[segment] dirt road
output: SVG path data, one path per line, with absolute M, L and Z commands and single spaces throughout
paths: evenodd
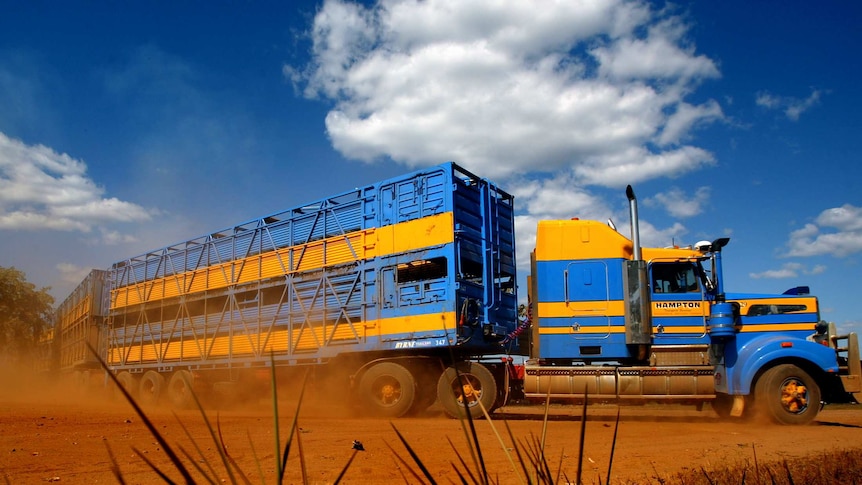
M 110 453 L 114 456 L 126 483 L 162 483 L 140 455 L 163 468 L 172 479 L 181 481 L 181 475 L 170 465 L 166 454 L 128 403 L 101 399 L 89 402 L 55 395 L 38 399 L 5 389 L 0 395 L 0 473 L 12 484 L 58 483 L 63 484 L 118 483 L 111 471 Z M 701 411 L 688 407 L 654 405 L 622 408 L 611 483 L 657 483 L 687 469 L 708 468 L 754 460 L 789 459 L 832 449 L 862 448 L 862 409 L 858 406 L 826 407 L 813 426 L 781 427 L 765 423 L 720 421 L 708 408 Z M 302 483 L 304 470 L 297 451 L 302 449 L 305 472 L 310 483 L 332 483 L 354 453 L 353 440 L 361 441 L 365 451 L 357 451 L 342 481 L 351 484 L 394 483 L 419 483 L 397 459 L 396 454 L 416 468 L 392 426 L 399 430 L 435 478 L 442 483 L 459 482 L 455 468 L 466 474 L 457 454 L 461 455 L 471 472 L 476 473 L 461 423 L 432 410 L 427 416 L 390 421 L 339 416 L 321 404 L 303 403 L 299 417 L 300 432 L 288 459 L 285 483 Z M 252 483 L 275 483 L 276 444 L 272 405 L 263 400 L 247 408 L 207 413 L 214 427 L 217 419 L 226 449 Z M 475 423 L 483 460 L 490 476 L 501 483 L 522 483 L 503 449 L 513 450 L 505 422 L 520 445 L 530 446 L 543 435 L 542 407 L 513 406 L 496 411 L 493 427 L 486 420 Z M 150 410 L 148 415 L 175 451 L 184 450 L 195 459 L 182 458 L 199 482 L 204 482 L 191 463 L 206 467 L 199 453 L 205 455 L 222 483 L 231 483 L 202 417 L 198 411 Z M 576 475 L 582 407 L 553 405 L 546 432 L 546 453 L 551 469 L 573 479 Z M 607 473 L 617 407 L 597 404 L 588 408 L 583 475 L 585 483 L 598 483 Z M 284 442 L 296 408 L 289 402 L 280 405 L 280 433 Z M 493 428 L 503 436 L 506 445 L 500 445 Z

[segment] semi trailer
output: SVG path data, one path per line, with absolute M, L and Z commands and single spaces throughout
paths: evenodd
M 803 424 L 815 419 L 822 402 L 853 399 L 862 393 L 862 375 L 856 334 L 838 335 L 834 325 L 821 321 L 818 300 L 803 286 L 776 295 L 728 293 L 723 286 L 722 257 L 728 238 L 704 241 L 687 248 L 641 248 L 636 197 L 629 186 L 631 237 L 623 236 L 610 224 L 578 219 L 538 222 L 523 314 L 519 318 L 513 197 L 493 183 L 451 162 L 358 188 L 119 261 L 106 270 L 94 270 L 57 310 L 54 333 L 55 369 L 86 380 L 109 371 L 140 402 L 189 406 L 193 393 L 251 392 L 275 366 L 280 377 L 291 380 L 308 371 L 324 376 L 338 392 L 332 397 L 355 403 L 367 414 L 391 418 L 422 412 L 437 401 L 450 416 L 466 411 L 477 417 L 516 398 L 578 401 L 586 397 L 623 403 L 662 402 L 711 403 L 718 413 L 729 417 L 762 412 L 781 424 Z

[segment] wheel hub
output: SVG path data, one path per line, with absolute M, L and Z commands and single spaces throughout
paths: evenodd
M 381 401 L 385 403 L 391 403 L 397 401 L 399 396 L 399 392 L 397 387 L 392 384 L 384 384 L 380 389 Z
M 790 379 L 784 383 L 781 389 L 781 400 L 782 404 L 786 410 L 793 413 L 797 413 L 803 411 L 808 406 L 807 389 L 802 383 L 795 379 Z

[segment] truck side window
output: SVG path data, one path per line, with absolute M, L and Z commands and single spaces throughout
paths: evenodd
M 700 290 L 697 276 L 693 265 L 689 263 L 655 263 L 651 265 L 653 293 L 678 293 L 699 292 Z

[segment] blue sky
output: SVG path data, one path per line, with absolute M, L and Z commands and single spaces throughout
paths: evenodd
M 451 160 L 493 180 L 516 196 L 520 271 L 524 275 L 537 220 L 575 217 L 613 220 L 627 234 L 626 184 L 633 184 L 640 201 L 641 227 L 645 244 L 663 246 L 731 236 L 725 255 L 728 290 L 776 293 L 804 284 L 820 297 L 823 318 L 847 330 L 862 331 L 862 318 L 853 305 L 862 254 L 862 198 L 859 194 L 862 94 L 859 88 L 862 8 L 857 2 L 628 2 L 392 1 L 357 3 L 336 0 L 323 2 L 5 2 L 0 20 L 0 266 L 15 266 L 61 301 L 91 268 L 107 268 L 114 262 L 407 171 Z

